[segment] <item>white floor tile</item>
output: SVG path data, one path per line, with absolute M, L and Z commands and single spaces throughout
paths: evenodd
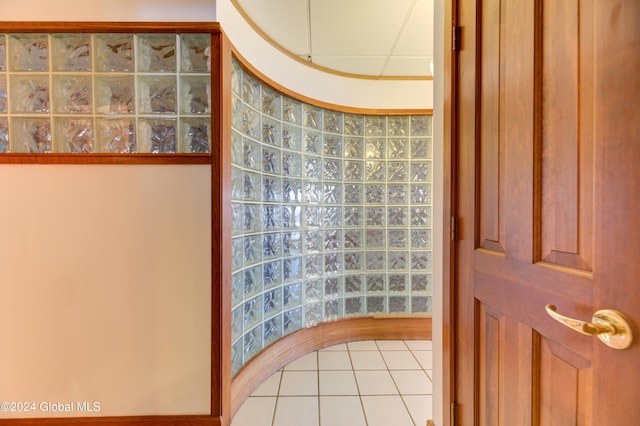
M 317 397 L 280 397 L 277 402 L 274 419 L 274 426 L 319 426 L 319 410 Z
M 282 372 L 281 371 L 277 371 L 257 388 L 253 393 L 252 396 L 277 396 L 279 391 L 280 384 Z
M 417 361 L 410 351 L 381 351 L 382 356 L 389 370 L 418 370 L 422 369 L 421 365 Z
M 318 366 L 319 370 L 352 370 L 351 359 L 350 361 L 349 352 L 345 351 L 329 351 L 325 352 L 318 352 Z
M 412 418 L 416 425 L 425 425 L 427 420 L 432 418 L 432 395 L 401 395 L 407 407 Z
M 357 341 L 355 342 L 348 342 L 347 345 L 349 350 L 352 351 L 356 351 L 365 350 L 369 351 L 374 350 L 378 350 L 378 348 L 375 342 L 376 341 Z
M 276 397 L 249 397 L 240 408 L 232 420 L 231 426 L 271 426 L 273 418 L 276 401 Z
M 398 391 L 393 381 L 389 372 L 385 370 L 386 371 L 355 371 L 357 385 L 361 395 L 397 395 Z
M 285 366 L 284 369 L 286 371 L 300 371 L 317 370 L 317 353 L 318 352 L 314 351 L 303 356 L 293 361 Z
M 393 379 L 401 395 L 421 395 L 432 394 L 432 383 L 424 371 L 420 370 L 399 370 L 390 372 Z
M 320 396 L 356 395 L 358 395 L 358 390 L 353 371 L 319 371 L 319 388 Z
M 387 367 L 382 356 L 380 352 L 376 350 L 377 351 L 356 351 L 350 352 L 351 359 L 354 370 L 387 370 Z
M 404 340 L 405 344 L 412 350 L 432 350 L 432 341 L 430 340 Z
M 320 426 L 367 426 L 361 402 L 359 396 L 344 396 L 340 397 L 334 396 L 320 396 Z
M 319 350 L 320 352 L 325 351 L 344 351 L 348 350 L 347 345 L 346 343 L 343 343 L 339 344 L 327 347 Z
M 433 356 L 432 351 L 414 351 L 412 352 L 422 367 L 423 369 L 428 370 L 432 369 L 433 360 Z
M 362 401 L 368 426 L 415 426 L 401 398 L 397 395 L 391 396 L 363 396 Z
M 318 388 L 317 371 L 284 371 L 282 374 L 279 396 L 318 396 Z
M 404 341 L 398 340 L 377 340 L 376 343 L 380 351 L 387 350 L 402 350 L 406 351 L 407 347 Z

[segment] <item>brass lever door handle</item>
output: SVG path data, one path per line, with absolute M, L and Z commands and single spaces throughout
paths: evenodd
M 548 304 L 545 308 L 547 313 L 554 319 L 564 325 L 579 333 L 592 336 L 596 336 L 606 345 L 612 348 L 621 350 L 629 347 L 633 341 L 633 332 L 629 321 L 624 314 L 615 310 L 609 309 L 600 310 L 595 312 L 590 322 L 583 321 L 567 317 L 556 312 L 556 306 L 552 304 Z

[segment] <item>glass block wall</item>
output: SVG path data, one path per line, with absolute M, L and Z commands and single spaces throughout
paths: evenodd
M 0 35 L 0 153 L 95 153 L 208 153 L 211 130 L 210 90 L 211 82 L 211 34 L 114 34 L 14 33 Z
M 431 241 L 432 121 L 429 115 L 385 116 L 350 114 L 316 107 L 279 94 L 248 74 L 234 60 L 232 75 L 233 106 L 232 173 L 232 248 L 233 268 L 232 291 L 232 374 L 262 349 L 281 337 L 301 328 L 341 318 L 385 314 L 431 314 Z

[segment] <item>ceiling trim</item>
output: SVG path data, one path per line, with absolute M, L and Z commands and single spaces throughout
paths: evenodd
M 237 0 L 231 0 L 231 3 L 242 17 L 256 33 L 260 35 L 267 42 L 287 56 L 300 63 L 323 72 L 349 78 L 372 80 L 413 80 L 418 81 L 433 80 L 433 76 L 378 76 L 362 74 L 358 74 L 339 71 L 329 68 L 314 64 L 314 63 L 303 59 L 293 53 L 275 41 L 256 24 L 244 10 Z

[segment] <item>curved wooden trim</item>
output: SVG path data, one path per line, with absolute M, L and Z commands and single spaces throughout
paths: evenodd
M 131 165 L 152 164 L 175 164 L 198 165 L 207 165 L 212 163 L 212 156 L 205 154 L 65 154 L 61 153 L 35 154 L 8 153 L 6 154 L 0 154 L 0 164 L 127 164 Z
M 244 401 L 255 389 L 275 372 L 290 362 L 309 352 L 341 343 L 362 340 L 400 340 L 431 339 L 432 333 L 432 321 L 431 316 L 398 316 L 388 315 L 373 317 L 357 317 L 322 323 L 316 326 L 299 330 L 280 339 L 263 350 L 244 366 L 233 379 L 231 387 L 231 412 L 233 417 Z
M 79 425 L 88 426 L 92 425 L 101 426 L 107 425 L 112 426 L 123 426 L 127 425 L 142 426 L 173 426 L 178 425 L 201 426 L 217 426 L 223 424 L 222 419 L 217 417 L 201 415 L 178 415 L 174 416 L 134 416 L 112 417 L 77 417 L 73 418 L 69 417 L 49 418 L 11 419 L 3 419 L 1 424 L 13 426 L 35 426 L 44 425 L 48 426 L 59 425 Z

